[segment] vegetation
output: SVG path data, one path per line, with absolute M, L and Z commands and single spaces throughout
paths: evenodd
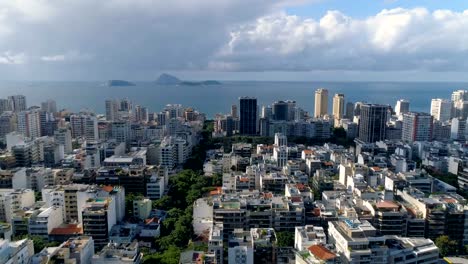
M 444 257 L 457 254 L 458 244 L 456 241 L 452 240 L 447 236 L 445 235 L 438 237 L 435 241 L 436 246 L 439 248 L 441 257 Z
M 276 233 L 277 239 L 277 245 L 280 247 L 294 247 L 294 234 L 290 232 L 278 232 Z
M 141 194 L 127 193 L 125 196 L 125 202 L 126 216 L 128 217 L 132 217 L 133 215 L 133 201 L 142 199 L 144 198 L 143 194 Z
M 161 228 L 161 236 L 155 240 L 156 253 L 144 255 L 143 263 L 152 263 L 173 264 L 178 263 L 181 252 L 187 249 L 198 249 L 205 248 L 205 245 L 190 243 L 194 236 L 192 223 L 193 211 L 193 203 L 205 193 L 209 191 L 222 182 L 222 175 L 216 175 L 212 177 L 206 177 L 201 174 L 206 156 L 206 150 L 211 148 L 210 142 L 212 127 L 212 123 L 206 122 L 202 134 L 202 138 L 199 145 L 195 147 L 190 158 L 189 158 L 184 166 L 184 170 L 169 179 L 169 183 L 170 187 L 167 195 L 153 202 L 153 208 L 167 210 L 167 217 L 163 222 Z

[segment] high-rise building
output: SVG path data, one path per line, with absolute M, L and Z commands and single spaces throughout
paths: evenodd
M 288 105 L 288 117 L 287 119 L 288 121 L 295 120 L 296 111 L 297 109 L 296 105 L 296 101 L 292 100 L 287 100 L 286 102 Z
M 326 89 L 321 88 L 315 91 L 315 117 L 322 117 L 328 113 L 328 90 Z
M 429 141 L 432 139 L 433 125 L 433 118 L 430 114 L 424 113 L 408 112 L 403 114 L 402 140 L 410 142 L 419 141 Z
M 261 117 L 261 118 L 270 119 L 272 118 L 273 114 L 272 108 L 269 106 L 262 106 Z
M 239 131 L 241 135 L 257 135 L 257 99 L 250 97 L 242 97 L 239 99 L 240 103 L 240 118 Z
M 118 143 L 126 142 L 130 140 L 130 127 L 128 123 L 123 121 L 121 122 L 113 122 L 111 125 L 111 138 L 115 139 Z
M 354 116 L 354 107 L 355 107 L 353 102 L 347 102 L 346 105 L 345 109 L 345 113 L 344 117 L 348 119 L 352 120 Z
M 451 122 L 451 130 L 450 137 L 452 140 L 465 141 L 467 137 L 466 132 L 467 132 L 466 127 L 467 129 L 467 120 L 465 119 L 457 118 L 453 118 Z
M 86 114 L 79 114 L 70 116 L 70 120 L 72 136 L 74 138 L 82 137 L 88 140 L 94 141 L 99 139 L 98 126 L 97 118 L 95 116 Z
M 109 121 L 114 121 L 118 119 L 118 113 L 120 109 L 120 103 L 119 101 L 111 100 L 107 100 L 105 101 L 106 113 L 106 120 Z
M 8 99 L 4 99 L 0 98 L 0 114 L 6 111 L 12 111 L 11 105 L 9 100 Z
M 134 118 L 136 122 L 147 122 L 148 120 L 148 111 L 146 107 L 141 107 L 140 105 L 136 105 L 134 111 Z
M 5 136 L 9 133 L 14 131 L 15 130 L 17 125 L 16 120 L 16 116 L 14 113 L 10 112 L 7 112 L 0 114 L 0 141 L 3 140 L 5 140 Z
M 24 95 L 12 95 L 14 96 L 9 96 L 8 99 L 10 103 L 9 102 L 12 111 L 17 112 L 25 111 L 27 109 L 26 98 Z
M 54 132 L 54 138 L 57 143 L 64 146 L 64 153 L 68 154 L 72 152 L 73 148 L 72 147 L 72 139 L 71 132 L 70 128 L 60 128 Z
M 386 131 L 386 127 L 387 115 L 389 106 L 385 105 L 369 104 L 362 104 L 360 108 L 360 113 L 359 134 L 358 138 L 363 142 L 372 143 L 385 139 Z
M 344 94 L 335 94 L 333 98 L 333 115 L 335 119 L 339 120 L 343 118 L 344 110 L 344 103 L 345 101 Z
M 231 107 L 231 116 L 234 118 L 238 118 L 238 109 L 236 104 L 233 104 Z
M 289 109 L 288 103 L 287 103 L 283 101 L 276 101 L 278 102 L 274 102 L 272 107 L 273 109 L 273 114 L 274 120 L 283 121 L 289 120 L 288 119 L 288 107 Z
M 41 103 L 41 110 L 50 113 L 55 113 L 57 112 L 57 108 L 56 103 L 54 100 L 50 99 L 46 100 L 46 101 Z
M 40 137 L 41 135 L 40 116 L 40 112 L 37 108 L 29 111 L 23 111 L 18 113 L 18 132 L 22 134 L 27 137 L 33 138 Z
M 431 114 L 434 118 L 435 120 L 443 122 L 450 120 L 452 111 L 452 102 L 448 100 L 444 99 L 436 98 L 438 99 L 432 99 L 431 104 Z
M 409 101 L 403 99 L 399 99 L 396 104 L 395 109 L 395 114 L 398 116 L 402 115 L 410 111 L 409 110 L 410 105 Z
M 468 91 L 466 90 L 458 90 L 453 92 L 451 97 L 451 101 L 455 102 L 458 101 L 468 101 Z

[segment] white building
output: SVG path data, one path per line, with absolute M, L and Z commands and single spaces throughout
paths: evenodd
M 395 109 L 395 113 L 397 116 L 401 116 L 406 113 L 409 112 L 410 105 L 409 101 L 403 99 L 399 99 L 396 104 Z
M 11 242 L 7 240 L 0 239 L 0 263 L 5 264 L 29 264 L 34 253 L 34 248 L 33 241 L 28 239 L 18 240 L 20 241 Z
M 304 226 L 296 226 L 295 229 L 295 246 L 294 246 L 296 250 L 301 251 L 305 250 L 312 245 L 327 244 L 326 234 L 325 233 L 323 227 L 310 225 Z
M 71 130 L 68 128 L 59 128 L 58 130 L 54 131 L 54 136 L 55 142 L 59 144 L 64 146 L 64 153 L 66 154 L 70 154 L 72 151 L 73 150 L 72 145 L 72 137 Z
M 377 236 L 376 229 L 367 221 L 345 219 L 341 221 L 333 221 L 329 223 L 329 234 L 330 242 L 335 244 L 337 253 L 340 253 L 342 263 L 373 263 L 377 264 L 394 263 L 402 263 L 411 260 L 411 263 L 429 263 L 434 264 L 438 263 L 439 255 L 439 251 L 434 242 L 429 239 L 419 238 L 407 238 L 395 236 Z
M 35 110 L 25 111 L 19 112 L 17 118 L 18 132 L 25 136 L 26 137 L 33 138 L 41 137 L 40 111 L 38 109 L 33 109 Z
M 29 218 L 29 229 L 28 231 L 29 235 L 38 236 L 43 237 L 41 238 L 47 239 L 52 230 L 53 229 L 59 226 L 63 223 L 63 216 L 62 207 L 58 206 L 54 206 L 50 207 L 44 207 L 40 209 L 41 211 L 37 216 Z
M 22 209 L 26 207 L 31 207 L 35 202 L 34 190 L 26 189 L 20 189 L 16 190 L 12 189 L 0 189 L 0 221 L 8 222 L 11 223 L 13 212 Z
M 443 122 L 448 121 L 450 120 L 452 112 L 452 102 L 448 100 L 439 98 L 437 99 L 432 99 L 431 103 L 431 107 L 430 111 L 435 120 Z

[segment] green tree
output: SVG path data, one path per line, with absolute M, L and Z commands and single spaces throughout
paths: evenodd
M 439 236 L 435 241 L 436 246 L 439 248 L 440 254 L 440 255 L 444 257 L 457 254 L 457 250 L 458 244 L 456 241 L 450 239 L 448 236 L 444 235 L 443 236 Z
M 284 231 L 282 232 L 277 232 L 276 235 L 277 239 L 277 243 L 279 247 L 293 247 L 294 245 L 294 237 L 293 233 Z

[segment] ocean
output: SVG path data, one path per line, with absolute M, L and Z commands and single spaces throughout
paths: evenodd
M 151 82 L 135 82 L 136 86 L 120 87 L 107 87 L 101 82 L 0 82 L 0 98 L 5 98 L 9 95 L 22 94 L 26 96 L 28 106 L 39 105 L 41 101 L 48 99 L 56 100 L 58 109 L 68 109 L 72 111 L 79 111 L 83 109 L 93 110 L 97 113 L 105 113 L 105 99 L 111 99 L 128 98 L 135 104 L 147 107 L 152 112 L 160 111 L 167 104 L 181 104 L 185 106 L 191 106 L 204 113 L 210 118 L 217 113 L 228 113 L 232 104 L 237 104 L 239 96 L 249 96 L 258 97 L 258 105 L 268 105 L 278 100 L 295 100 L 299 106 L 309 112 L 313 112 L 314 102 L 314 91 L 318 88 L 322 87 L 329 90 L 329 107 L 331 108 L 332 98 L 335 93 L 344 93 L 346 102 L 350 101 L 354 102 L 361 101 L 372 103 L 388 104 L 394 106 L 398 99 L 405 99 L 410 101 L 410 111 L 416 111 L 429 112 L 431 98 L 450 98 L 452 91 L 460 89 L 468 89 L 468 83 L 427 82 L 275 82 L 253 81 L 223 81 L 221 85 L 201 86 L 171 86 L 157 85 Z

